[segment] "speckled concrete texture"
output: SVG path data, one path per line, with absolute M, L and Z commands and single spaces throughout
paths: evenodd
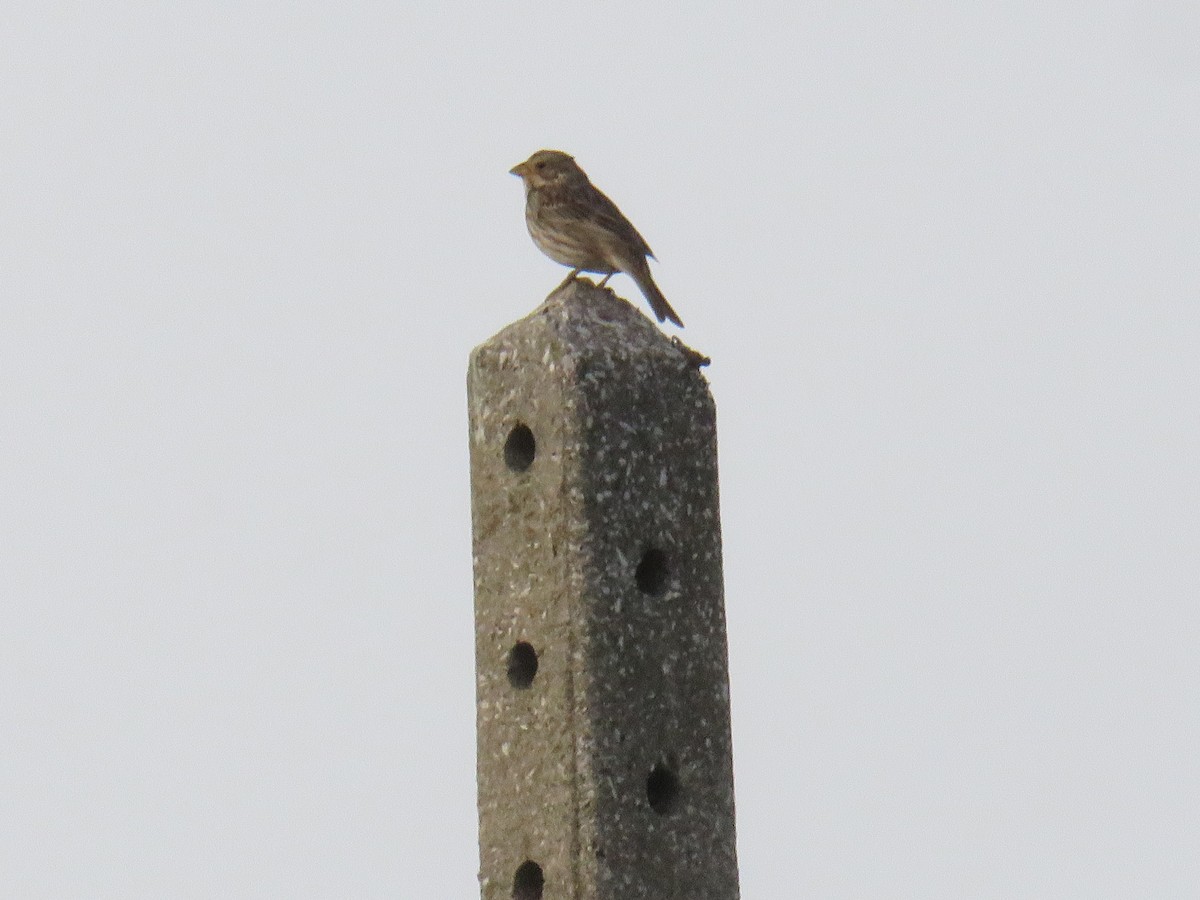
M 705 380 L 690 357 L 626 300 L 581 279 L 554 293 L 542 306 L 473 351 L 468 374 L 475 584 L 481 891 L 482 900 L 651 900 L 737 900 L 738 888 L 718 495 L 715 409 Z

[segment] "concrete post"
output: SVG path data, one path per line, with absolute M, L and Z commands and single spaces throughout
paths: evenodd
M 556 292 L 530 316 L 506 328 L 472 353 L 468 374 L 475 586 L 481 898 L 487 900 L 737 900 L 738 892 L 714 405 L 696 361 L 626 301 L 581 279 Z

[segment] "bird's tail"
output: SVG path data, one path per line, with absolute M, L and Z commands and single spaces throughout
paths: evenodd
M 669 320 L 678 326 L 683 328 L 683 323 L 657 286 L 651 275 L 648 262 L 643 257 L 638 264 L 629 273 L 649 303 L 659 322 Z

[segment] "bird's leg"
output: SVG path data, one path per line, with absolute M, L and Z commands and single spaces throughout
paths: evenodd
M 574 268 L 560 284 L 555 290 L 561 290 L 573 281 L 574 281 L 581 271 L 581 268 Z
M 597 287 L 603 288 L 607 282 L 615 273 L 611 272 L 605 275 L 603 279 L 598 283 Z

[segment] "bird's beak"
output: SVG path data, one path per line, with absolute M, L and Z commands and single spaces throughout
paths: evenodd
M 524 161 L 509 170 L 510 173 L 519 177 L 524 178 L 527 172 L 527 164 Z

